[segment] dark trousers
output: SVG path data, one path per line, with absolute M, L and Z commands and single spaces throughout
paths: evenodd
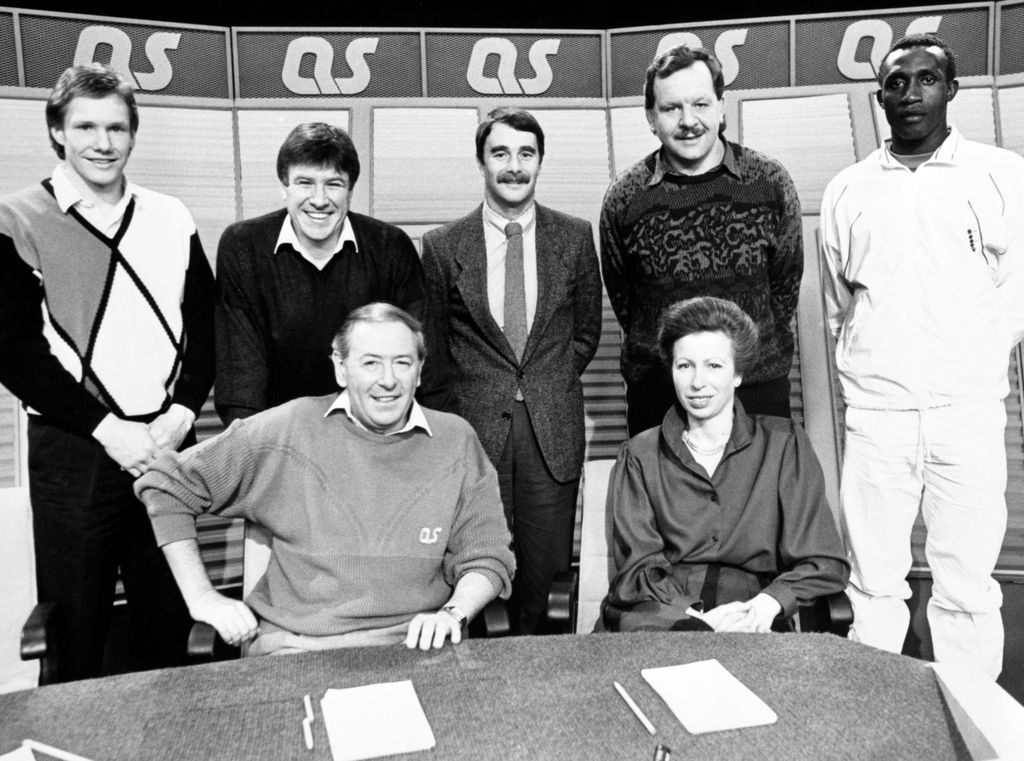
M 517 565 L 510 602 L 510 617 L 513 634 L 540 634 L 545 632 L 547 598 L 553 577 L 557 572 L 568 570 L 571 564 L 576 502 L 579 478 L 563 483 L 556 481 L 549 472 L 537 443 L 525 404 L 517 402 L 514 406 L 510 433 L 497 466 L 498 478 L 502 501 L 513 538 L 513 546 Z
M 101 675 L 105 645 L 111 617 L 117 573 L 120 569 L 128 602 L 130 639 L 127 661 L 132 671 L 183 664 L 191 619 L 161 550 L 157 547 L 147 512 L 132 492 L 133 478 L 118 467 L 95 440 L 69 432 L 31 414 L 28 429 L 29 488 L 32 507 L 39 602 L 56 602 L 59 675 L 61 682 Z
M 667 368 L 659 372 L 651 371 L 645 374 L 640 381 L 629 384 L 626 393 L 628 435 L 631 437 L 651 427 L 660 426 L 667 411 L 677 400 L 670 372 Z M 788 376 L 753 385 L 741 384 L 735 391 L 747 414 L 770 415 L 787 418 L 791 418 L 790 393 L 790 382 Z

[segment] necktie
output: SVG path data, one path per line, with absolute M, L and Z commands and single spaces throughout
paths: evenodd
M 521 359 L 527 340 L 527 325 L 523 262 L 523 249 L 522 226 L 516 222 L 509 222 L 505 227 L 507 238 L 506 245 L 504 299 L 504 332 L 517 358 Z

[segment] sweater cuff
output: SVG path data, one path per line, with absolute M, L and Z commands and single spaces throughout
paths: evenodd
M 162 498 L 156 495 L 148 497 L 147 504 L 157 545 L 162 547 L 173 542 L 197 538 L 195 516 L 180 512 L 160 514 L 161 509 L 172 510 L 176 504 L 180 509 L 180 503 L 171 498 Z

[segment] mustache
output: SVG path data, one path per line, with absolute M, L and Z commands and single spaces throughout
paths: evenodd
M 530 175 L 525 172 L 512 170 L 508 170 L 500 173 L 497 178 L 497 183 L 528 183 L 530 180 Z
M 681 130 L 676 133 L 677 138 L 701 137 L 708 132 L 704 129 L 687 129 L 685 130 Z

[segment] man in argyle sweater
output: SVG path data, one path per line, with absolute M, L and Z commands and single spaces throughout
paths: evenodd
M 134 142 L 139 119 L 131 86 L 110 68 L 97 64 L 72 67 L 62 74 L 45 107 L 51 142 L 61 161 L 49 179 L 0 200 L 0 380 L 29 411 L 28 456 L 39 600 L 56 603 L 61 680 L 99 676 L 118 570 L 123 581 L 131 615 L 130 668 L 169 666 L 183 660 L 190 618 L 155 540 L 146 512 L 131 492 L 134 478 L 147 470 L 161 452 L 194 441 L 193 424 L 213 382 L 213 278 L 190 214 L 178 200 L 134 185 L 123 176 Z

